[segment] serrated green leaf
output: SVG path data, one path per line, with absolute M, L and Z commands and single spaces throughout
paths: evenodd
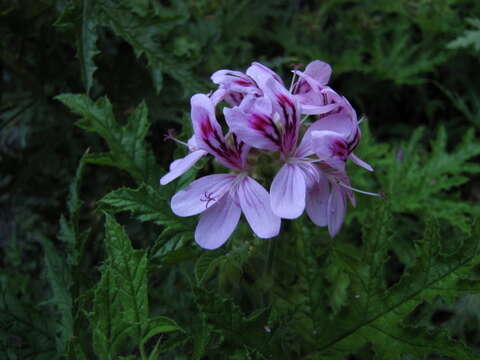
M 141 250 L 134 250 L 131 245 L 127 235 L 121 226 L 115 221 L 113 217 L 107 214 L 105 227 L 106 235 L 106 246 L 112 279 L 118 288 L 120 301 L 123 307 L 123 319 L 128 322 L 137 325 L 138 337 L 141 338 L 142 332 L 142 325 L 148 318 L 147 274 L 147 258 L 145 252 Z
M 147 221 L 152 222 L 158 225 L 169 226 L 179 223 L 178 217 L 174 215 L 170 209 L 169 201 L 161 191 L 157 190 L 150 186 L 143 184 L 138 189 L 125 188 L 120 188 L 109 193 L 100 200 L 101 206 L 109 206 L 114 212 L 129 211 L 133 213 L 139 221 Z
M 224 252 L 220 250 L 214 251 L 209 251 L 202 254 L 195 264 L 195 277 L 199 285 L 200 284 L 208 280 L 211 275 L 212 275 L 214 271 L 221 263 L 226 261 Z
M 189 61 L 179 61 L 172 52 L 164 48 L 159 40 L 174 29 L 178 25 L 184 23 L 187 19 L 187 12 L 182 3 L 177 3 L 175 8 L 169 8 L 163 7 L 155 13 L 151 12 L 146 18 L 145 6 L 137 2 L 124 4 L 109 0 L 102 0 L 99 4 L 98 20 L 101 24 L 109 28 L 117 35 L 121 37 L 131 45 L 138 57 L 145 56 L 147 60 L 153 83 L 157 93 L 162 89 L 163 81 L 162 73 L 166 72 L 181 83 L 187 89 L 191 92 L 197 92 L 201 90 L 197 80 L 192 74 L 191 68 L 195 65 L 197 60 L 193 59 Z
M 139 183 L 157 183 L 162 172 L 156 163 L 155 156 L 148 146 L 144 141 L 149 128 L 148 111 L 145 104 L 141 103 L 129 117 L 126 125 L 120 126 L 115 119 L 110 102 L 105 96 L 94 102 L 85 95 L 63 94 L 55 98 L 62 102 L 82 118 L 77 125 L 87 131 L 94 132 L 99 135 L 107 142 L 110 152 L 101 155 L 95 154 L 88 154 L 85 160 L 92 163 L 114 166 L 127 171 Z
M 53 292 L 53 297 L 50 301 L 57 307 L 60 317 L 60 335 L 57 341 L 57 350 L 61 352 L 65 351 L 67 344 L 73 336 L 73 325 L 74 323 L 72 311 L 72 297 L 70 291 L 70 289 L 72 282 L 70 271 L 64 259 L 58 253 L 52 244 L 48 239 L 44 239 L 42 243 L 44 251 L 46 274 L 47 279 Z
M 357 322 L 357 326 L 347 327 L 336 334 L 324 334 L 320 341 L 320 349 L 315 355 L 328 356 L 333 359 L 341 358 L 367 343 L 373 344 L 379 359 L 383 359 L 394 354 L 399 359 L 404 355 L 426 356 L 433 353 L 464 359 L 476 359 L 478 354 L 460 342 L 451 340 L 444 331 L 428 332 L 423 329 L 410 327 L 404 323 L 407 316 L 423 301 L 431 301 L 440 295 L 454 296 L 462 293 L 462 289 L 456 290 L 457 285 L 469 274 L 472 268 L 480 263 L 479 247 L 480 227 L 476 227 L 475 232 L 471 237 L 465 240 L 464 245 L 456 249 L 455 255 L 444 256 L 441 250 L 441 238 L 434 222 L 427 224 L 424 238 L 419 243 L 420 255 L 414 267 L 410 269 L 394 287 L 386 291 L 376 286 L 371 287 L 367 284 L 378 283 L 375 277 L 385 278 L 377 271 L 369 271 L 367 277 L 362 279 L 362 286 L 356 290 L 359 294 L 352 312 L 336 319 L 337 329 L 343 324 L 350 324 Z M 384 258 L 371 258 L 375 269 L 382 265 Z
M 464 201 L 456 200 L 454 196 L 447 196 L 446 191 L 453 192 L 457 188 L 467 182 L 472 173 L 478 173 L 479 169 L 472 160 L 480 154 L 480 144 L 475 140 L 473 128 L 466 132 L 463 138 L 454 150 L 448 151 L 446 146 L 447 138 L 445 129 L 440 127 L 432 144 L 432 151 L 427 157 L 420 143 L 422 136 L 423 130 L 417 129 L 412 136 L 410 141 L 401 150 L 400 157 L 392 151 L 390 163 L 384 168 L 385 176 L 380 175 L 383 184 L 391 201 L 393 211 L 398 213 L 407 212 L 416 212 L 421 211 L 426 214 L 442 219 L 459 228 L 466 233 L 470 232 L 469 215 L 480 216 L 480 205 Z
M 118 289 L 114 283 L 111 273 L 111 269 L 106 265 L 102 270 L 102 276 L 94 291 L 93 307 L 93 311 L 90 318 L 91 319 L 93 336 L 93 350 L 98 357 L 106 359 L 115 357 L 126 338 L 129 334 L 132 325 L 127 322 L 123 319 Z
M 89 94 L 93 83 L 93 75 L 97 68 L 93 60 L 94 57 L 100 53 L 96 48 L 97 36 L 98 38 L 96 29 L 97 25 L 95 14 L 96 10 L 95 5 L 91 0 L 82 0 L 82 10 L 81 25 L 78 37 L 78 55 L 80 62 L 82 80 L 87 94 Z
M 447 44 L 447 48 L 452 49 L 464 48 L 472 46 L 475 51 L 480 51 L 480 19 L 476 18 L 471 18 L 466 20 L 475 30 L 467 30 L 460 36 L 453 41 Z

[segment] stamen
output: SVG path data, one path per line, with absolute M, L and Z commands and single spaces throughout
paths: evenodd
M 376 193 L 364 191 L 354 188 L 344 183 L 339 180 L 337 180 L 337 184 L 343 187 L 353 191 L 367 195 L 379 197 L 385 197 L 385 194 L 383 193 Z
M 310 115 L 305 115 L 301 120 L 301 124 L 302 124 L 308 119 Z
M 289 90 L 292 94 L 293 92 L 294 83 L 296 76 L 296 66 L 294 71 L 293 69 L 292 71 L 293 75 L 292 77 L 290 86 Z
M 164 141 L 172 140 L 173 141 L 179 144 L 186 146 L 187 148 L 189 147 L 188 144 L 180 140 L 179 140 L 173 136 L 175 132 L 175 130 L 173 129 L 168 129 L 166 134 L 164 134 Z
M 212 196 L 214 194 L 212 193 L 208 193 L 206 190 L 204 194 L 205 197 L 200 199 L 201 202 L 206 202 L 205 208 L 207 209 L 209 207 L 209 203 L 212 201 L 216 201 L 216 198 Z

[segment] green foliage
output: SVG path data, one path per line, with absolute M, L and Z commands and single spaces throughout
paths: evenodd
M 154 155 L 150 149 L 143 141 L 149 129 L 147 106 L 143 103 L 129 116 L 127 123 L 121 127 L 117 125 L 110 102 L 106 97 L 94 102 L 84 95 L 63 94 L 56 97 L 74 112 L 83 117 L 76 125 L 87 131 L 99 134 L 106 142 L 111 152 L 106 153 L 94 154 L 87 155 L 86 162 L 117 167 L 125 170 L 139 183 L 156 183 L 159 177 L 160 171 L 156 163 Z
M 467 131 L 455 149 L 447 153 L 447 135 L 444 127 L 440 127 L 436 136 L 431 145 L 431 151 L 423 156 L 419 145 L 424 129 L 420 128 L 413 133 L 409 143 L 390 153 L 388 163 L 381 171 L 380 180 L 388 197 L 392 197 L 393 211 L 401 213 L 419 211 L 448 222 L 464 231 L 469 232 L 469 217 L 464 215 L 480 215 L 480 208 L 478 204 L 466 202 L 458 199 L 453 192 L 462 185 L 468 182 L 471 175 L 480 173 L 480 166 L 474 161 L 468 161 L 480 155 L 480 145 L 476 142 L 474 129 Z
M 145 251 L 133 249 L 127 236 L 123 229 L 110 215 L 106 215 L 106 222 L 105 226 L 107 258 L 102 268 L 101 278 L 94 291 L 93 310 L 90 316 L 93 332 L 93 349 L 96 355 L 101 358 L 114 358 L 123 352 L 132 351 L 127 345 L 138 344 L 140 353 L 145 356 L 144 343 L 154 336 L 182 329 L 171 319 L 164 317 L 149 318 L 149 314 L 147 282 L 148 261 Z M 158 351 L 156 346 L 153 351 Z
M 466 30 L 463 34 L 453 41 L 446 46 L 451 49 L 466 48 L 472 46 L 475 51 L 480 51 L 480 19 L 476 18 L 470 18 L 465 21 L 475 29 L 473 30 Z

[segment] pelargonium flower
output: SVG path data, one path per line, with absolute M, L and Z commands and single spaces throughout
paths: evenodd
M 332 72 L 329 64 L 316 60 L 307 65 L 305 71 L 294 70 L 290 89 L 286 89 L 283 80 L 269 68 L 257 62 L 252 63 L 245 73 L 231 70 L 219 70 L 212 75 L 212 80 L 219 88 L 208 95 L 198 94 L 193 96 L 191 116 L 195 135 L 187 142 L 190 152 L 187 156 L 172 163 L 169 173 L 162 178 L 162 184 L 173 180 L 191 167 L 199 159 L 207 153 L 213 155 L 218 162 L 234 173 L 210 175 L 197 180 L 176 194 L 172 199 L 172 209 L 178 216 L 189 216 L 202 213 L 195 234 L 196 241 L 204 248 L 212 249 L 222 245 L 234 230 L 242 211 L 256 236 L 267 238 L 279 234 L 280 218 L 294 219 L 305 211 L 317 226 L 327 226 L 331 236 L 336 236 L 344 221 L 348 200 L 355 206 L 354 192 L 377 196 L 378 195 L 352 188 L 346 170 L 347 159 L 372 172 L 372 167 L 352 153 L 360 141 L 361 134 L 356 113 L 346 98 L 334 91 L 328 84 Z M 254 153 L 265 151 L 272 155 L 277 154 L 282 163 L 270 186 L 270 194 L 255 180 L 248 175 L 247 157 L 250 151 Z M 215 117 L 215 108 L 222 100 L 229 105 L 222 110 L 229 130 L 225 137 Z M 259 165 L 254 163 L 253 167 L 256 174 L 263 173 Z M 309 124 L 305 119 L 314 116 L 313 123 Z M 208 229 L 216 228 L 215 234 Z
M 175 194 L 171 201 L 171 206 L 174 213 L 179 216 L 190 216 L 202 213 L 195 231 L 195 240 L 202 248 L 209 249 L 217 248 L 225 243 L 236 227 L 242 212 L 256 235 L 261 238 L 268 238 L 278 235 L 280 227 L 280 218 L 271 211 L 268 192 L 256 181 L 247 175 L 247 164 L 246 160 L 250 147 L 238 140 L 234 133 L 229 133 L 226 140 L 219 124 L 215 118 L 214 107 L 211 101 L 206 95 L 198 94 L 191 98 L 191 115 L 196 141 L 199 147 L 214 156 L 221 164 L 239 173 L 209 175 L 194 181 L 184 189 Z

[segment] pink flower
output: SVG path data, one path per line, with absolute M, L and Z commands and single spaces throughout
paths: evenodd
M 246 73 L 230 70 L 220 70 L 214 73 L 211 78 L 214 83 L 219 85 L 219 89 L 212 94 L 211 97 L 215 105 L 224 99 L 229 105 L 234 106 L 240 105 L 245 97 L 250 96 L 263 96 L 262 88 L 265 82 L 270 78 L 283 85 L 283 81 L 277 74 L 267 67 L 257 62 L 253 62 L 251 66 L 247 69 Z
M 203 177 L 193 182 L 174 196 L 171 201 L 172 211 L 179 216 L 190 216 L 202 213 L 195 232 L 195 241 L 204 249 L 215 249 L 225 243 L 237 225 L 242 211 L 249 224 L 256 235 L 261 238 L 268 238 L 278 235 L 280 227 L 280 218 L 271 211 L 268 192 L 256 181 L 246 174 L 247 166 L 246 159 L 250 148 L 232 133 L 228 134 L 229 142 L 224 138 L 222 130 L 215 117 L 213 104 L 207 96 L 202 94 L 198 94 L 192 97 L 192 121 L 195 134 L 195 140 L 199 147 L 214 156 L 221 163 L 228 168 L 241 173 L 237 174 L 217 174 Z
M 276 236 L 279 231 L 281 218 L 298 218 L 305 211 L 317 226 L 327 226 L 331 236 L 336 236 L 344 222 L 348 200 L 355 206 L 354 191 L 375 196 L 381 196 L 352 188 L 346 170 L 347 159 L 372 172 L 372 167 L 352 153 L 360 141 L 361 134 L 356 113 L 346 98 L 340 95 L 327 85 L 331 75 L 331 67 L 326 63 L 316 60 L 308 64 L 304 72 L 295 69 L 290 90 L 286 89 L 282 80 L 274 71 L 256 61 L 244 72 L 230 70 L 219 70 L 212 75 L 212 81 L 218 85 L 218 89 L 207 96 L 203 94 L 194 95 L 191 100 L 191 113 L 194 135 L 187 144 L 191 153 L 172 163 L 169 171 L 160 181 L 164 185 L 181 175 L 206 154 L 214 156 L 217 161 L 235 173 L 209 175 L 195 181 L 175 195 L 171 201 L 172 210 L 179 216 L 189 216 L 201 214 L 195 233 L 195 240 L 202 248 L 215 249 L 225 243 L 236 227 L 242 211 L 257 237 L 266 238 Z M 252 148 L 279 154 L 283 164 L 273 179 L 270 188 L 270 194 L 255 180 L 247 175 L 248 168 L 247 157 Z M 229 130 L 225 136 L 215 116 L 215 108 L 222 100 L 229 104 L 223 111 Z M 305 121 L 310 115 L 317 119 L 310 125 Z
M 280 218 L 271 211 L 268 192 L 256 181 L 244 173 L 239 174 L 216 174 L 203 177 L 193 182 L 174 196 L 171 201 L 171 206 L 174 213 L 179 216 L 190 216 L 202 213 L 195 231 L 195 240 L 203 249 L 216 249 L 225 243 L 236 227 L 242 211 L 250 226 L 256 235 L 261 238 L 269 238 L 278 235 L 280 228 Z
M 343 98 L 327 85 L 332 71 L 329 64 L 316 60 L 308 64 L 304 72 L 297 70 L 294 71 L 294 76 L 298 76 L 298 80 L 292 84 L 291 90 L 301 105 L 301 113 L 308 115 L 319 115 L 331 113 L 338 110 L 342 106 Z

